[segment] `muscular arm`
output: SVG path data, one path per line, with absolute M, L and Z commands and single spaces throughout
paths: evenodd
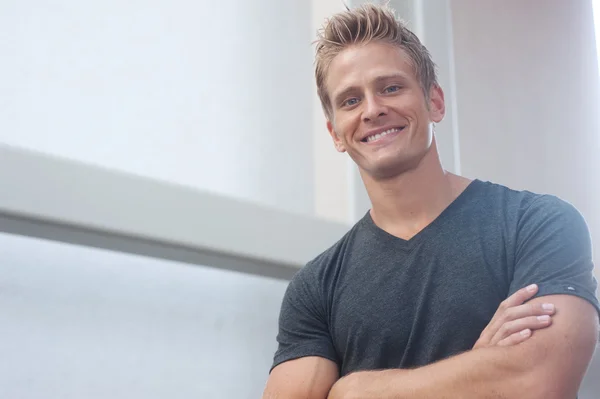
M 327 359 L 319 357 L 305 357 L 298 359 L 289 361 L 281 364 L 274 368 L 269 378 L 263 395 L 263 399 L 326 399 L 331 388 L 339 376 L 338 366 L 333 362 Z
M 551 328 L 538 331 L 524 343 L 509 347 L 494 347 L 478 349 L 415 370 L 393 370 L 362 372 L 352 374 L 338 381 L 330 392 L 329 399 L 348 398 L 395 398 L 441 399 L 445 398 L 482 399 L 518 398 L 545 399 L 566 399 L 575 398 L 582 379 L 588 366 L 598 339 L 598 313 L 590 303 L 575 296 L 554 295 L 530 301 L 539 303 L 549 301 L 555 304 L 557 310 Z
M 335 362 L 319 356 L 306 356 L 295 360 L 285 361 L 276 366 L 271 373 L 264 394 L 263 399 L 284 398 L 323 399 L 327 397 L 339 374 L 339 369 Z M 535 317 L 542 315 L 554 315 L 553 310 L 544 309 L 540 306 L 522 305 L 537 293 L 537 285 L 532 285 L 518 291 L 504 301 L 502 305 L 482 334 L 475 347 L 480 348 L 497 345 L 501 347 L 518 345 L 531 337 L 530 334 L 521 334 L 523 330 L 534 331 L 545 328 L 552 324 L 548 321 L 540 321 Z

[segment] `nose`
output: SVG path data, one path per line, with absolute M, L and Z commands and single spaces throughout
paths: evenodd
M 364 100 L 365 104 L 363 115 L 363 122 L 370 122 L 375 120 L 383 116 L 387 115 L 388 111 L 387 107 L 385 105 L 380 98 L 377 98 L 377 96 L 370 95 L 366 96 Z

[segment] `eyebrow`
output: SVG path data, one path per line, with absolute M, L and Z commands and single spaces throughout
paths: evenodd
M 340 92 L 334 97 L 334 104 L 339 104 L 344 98 L 350 94 L 361 90 L 358 86 L 351 86 L 344 89 Z M 387 81 L 396 79 L 405 80 L 406 76 L 400 73 L 396 73 L 394 74 L 384 75 L 376 77 L 371 83 L 379 84 Z

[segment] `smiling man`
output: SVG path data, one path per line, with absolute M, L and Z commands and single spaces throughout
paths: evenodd
M 574 207 L 554 196 L 518 191 L 493 183 L 459 177 L 444 170 L 437 151 L 435 125 L 445 117 L 444 94 L 437 81 L 435 67 L 426 48 L 385 6 L 367 5 L 332 16 L 320 33 L 316 56 L 316 80 L 329 131 L 337 151 L 346 152 L 358 166 L 373 208 L 337 243 L 311 261 L 292 278 L 283 300 L 279 322 L 278 347 L 263 398 L 308 399 L 343 398 L 499 398 L 574 399 L 590 361 L 598 338 L 598 307 L 589 233 L 584 219 Z

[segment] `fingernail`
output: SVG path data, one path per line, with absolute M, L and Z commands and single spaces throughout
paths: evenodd
M 546 322 L 550 320 L 550 316 L 546 315 L 541 315 L 543 316 L 538 316 L 537 319 L 542 322 Z
M 525 337 L 529 336 L 531 334 L 531 330 L 527 329 L 522 331 L 521 330 L 520 334 Z
M 527 285 L 526 290 L 529 292 L 533 292 L 537 289 L 537 285 L 536 284 L 532 284 L 528 286 Z
M 549 311 L 553 311 L 554 309 L 554 305 L 552 304 L 543 304 L 542 307 L 544 310 Z

